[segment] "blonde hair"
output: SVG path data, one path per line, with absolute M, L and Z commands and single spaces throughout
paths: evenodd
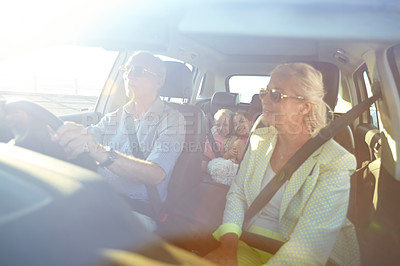
M 234 114 L 231 110 L 227 109 L 219 109 L 214 115 L 214 120 L 215 122 L 222 118 L 222 117 L 226 117 L 228 119 L 229 123 L 229 134 L 232 134 L 233 130 L 233 118 Z
M 310 112 L 303 119 L 308 131 L 312 137 L 316 136 L 321 129 L 327 125 L 327 110 L 331 111 L 330 107 L 323 100 L 325 94 L 324 90 L 323 77 L 320 71 L 317 70 L 309 64 L 303 63 L 290 63 L 286 64 L 278 65 L 271 74 L 278 74 L 290 78 L 295 78 L 297 86 L 294 89 L 296 95 L 303 96 L 307 102 L 311 103 L 312 106 Z

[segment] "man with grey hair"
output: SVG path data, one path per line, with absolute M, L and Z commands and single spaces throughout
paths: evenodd
M 159 214 L 155 212 L 154 193 L 163 203 L 166 199 L 168 183 L 176 161 L 180 154 L 185 138 L 184 117 L 176 110 L 169 106 L 158 97 L 158 90 L 164 85 L 166 70 L 163 61 L 149 52 L 139 51 L 132 55 L 125 66 L 124 81 L 126 95 L 132 100 L 114 112 L 105 115 L 99 123 L 86 128 L 74 123 L 65 123 L 54 135 L 53 140 L 61 144 L 69 156 L 73 158 L 82 153 L 87 153 L 102 166 L 97 171 L 121 194 L 126 197 L 139 218 L 147 224 L 149 229 L 155 230 L 155 222 L 148 217 L 156 218 Z M 152 187 L 153 193 L 149 192 Z

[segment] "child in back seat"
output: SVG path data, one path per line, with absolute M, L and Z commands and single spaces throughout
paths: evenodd
M 233 122 L 235 138 L 234 142 L 229 146 L 224 147 L 226 150 L 222 157 L 211 160 L 208 164 L 208 170 L 213 180 L 223 184 L 230 185 L 232 181 L 236 174 L 238 167 L 243 155 L 253 122 L 251 117 L 249 113 L 239 111 L 234 115 Z
M 211 130 L 215 143 L 211 144 L 210 140 L 207 138 L 204 149 L 204 158 L 202 164 L 202 168 L 203 172 L 208 172 L 207 167 L 208 162 L 211 160 L 219 156 L 223 156 L 226 152 L 225 148 L 230 147 L 232 143 L 236 140 L 236 137 L 232 135 L 233 129 L 233 112 L 227 109 L 220 109 L 215 113 L 214 118 L 214 125 Z M 218 156 L 213 151 L 216 150 L 218 154 Z M 215 145 L 214 150 L 212 145 Z

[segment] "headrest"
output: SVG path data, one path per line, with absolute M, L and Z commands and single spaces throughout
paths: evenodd
M 340 73 L 339 68 L 335 65 L 331 63 L 327 62 L 304 62 L 308 64 L 309 64 L 322 73 L 325 92 L 326 93 L 324 99 L 324 100 L 329 106 L 333 111 L 335 107 L 337 102 L 338 96 L 340 77 Z
M 159 95 L 164 97 L 183 98 L 187 99 L 191 97 L 192 93 L 192 72 L 184 63 L 172 61 L 165 61 L 166 71 L 166 76 L 164 85 L 159 89 Z
M 215 92 L 211 99 L 211 104 L 215 106 L 220 106 L 223 108 L 236 108 L 239 103 L 239 97 L 238 93 L 222 92 Z
M 236 111 L 237 107 L 238 106 L 240 101 L 238 93 L 222 92 L 215 92 L 211 99 L 211 112 L 212 116 L 220 109 L 229 109 L 233 111 Z
M 260 100 L 259 94 L 254 94 L 252 97 L 250 104 L 250 108 L 256 110 L 260 110 L 261 112 L 262 107 L 261 98 Z
M 249 111 L 251 116 L 253 119 L 257 116 L 262 113 L 262 103 L 260 97 L 259 99 L 259 94 L 254 94 L 252 97 L 249 107 Z

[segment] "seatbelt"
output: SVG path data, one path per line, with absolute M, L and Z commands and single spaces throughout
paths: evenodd
M 150 204 L 152 208 L 154 213 L 155 218 L 154 216 L 153 218 L 157 219 L 157 222 L 163 219 L 164 205 L 161 199 L 158 191 L 156 186 L 153 186 L 145 184 L 146 190 L 149 198 Z M 136 132 L 134 133 L 130 133 L 129 136 L 130 143 L 132 151 L 134 157 L 145 160 L 146 158 L 140 149 L 139 143 L 137 137 Z M 133 148 L 136 147 L 138 148 Z
M 165 208 L 164 204 L 161 199 L 158 191 L 156 186 L 153 186 L 145 184 L 146 190 L 149 198 L 150 204 L 153 210 L 154 216 L 153 218 L 155 219 L 157 223 L 163 220 L 166 212 L 165 213 Z M 127 129 L 129 133 L 128 135 L 129 137 L 130 146 L 134 157 L 139 159 L 146 160 L 146 158 L 142 152 L 140 148 L 139 142 L 137 136 L 136 131 L 135 129 L 133 133 L 128 127 Z M 144 213 L 142 214 L 149 215 L 148 213 Z
M 208 131 L 208 132 L 207 136 L 211 146 L 213 152 L 216 158 L 222 157 L 221 153 L 217 150 L 217 148 L 215 140 L 211 131 L 211 127 Z
M 381 97 L 381 92 L 378 93 L 360 103 L 344 114 L 334 120 L 327 126 L 321 130 L 317 136 L 310 139 L 292 156 L 254 200 L 246 212 L 243 224 L 243 231 L 242 240 L 246 241 L 245 239 L 250 237 L 255 234 L 245 232 L 249 222 L 271 199 L 279 189 L 292 175 L 303 162 L 315 151 L 322 145 L 341 131 L 363 112 L 374 102 Z M 263 249 L 262 245 L 255 248 Z

